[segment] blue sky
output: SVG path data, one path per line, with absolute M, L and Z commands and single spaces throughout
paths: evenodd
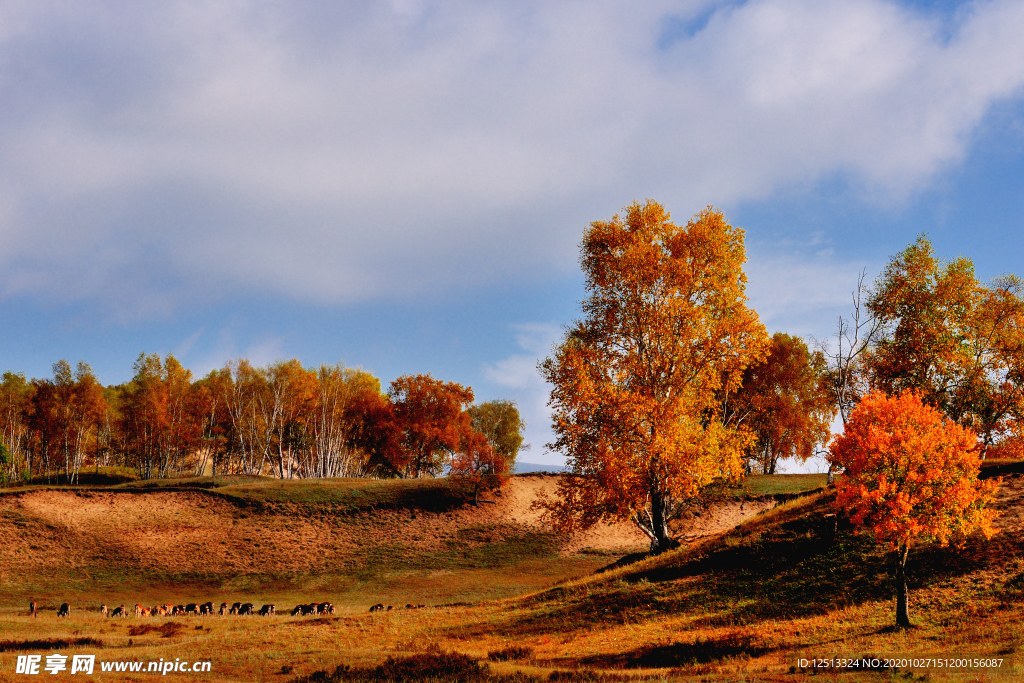
M 479 399 L 514 398 L 529 422 L 527 461 L 560 462 L 542 446 L 547 440 L 546 391 L 534 368 L 576 313 L 582 293 L 576 248 L 583 229 L 637 199 L 656 198 L 681 222 L 710 203 L 747 231 L 751 301 L 770 330 L 827 337 L 863 267 L 872 278 L 895 252 L 926 231 L 942 256 L 970 255 L 983 279 L 1021 269 L 1024 187 L 1024 2 L 909 2 L 802 0 L 600 2 L 266 2 L 0 2 L 0 309 L 3 315 L 0 367 L 46 377 L 54 360 L 87 360 L 106 384 L 126 381 L 138 352 L 172 352 L 199 375 L 241 354 L 259 363 L 295 356 L 308 365 L 340 361 L 372 371 L 384 380 L 419 371 L 473 386 Z

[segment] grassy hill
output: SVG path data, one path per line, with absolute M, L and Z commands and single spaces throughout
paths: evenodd
M 1024 480 L 1010 471 L 1000 494 L 1001 532 L 990 541 L 972 537 L 962 548 L 916 547 L 908 564 L 914 631 L 895 631 L 890 557 L 870 538 L 836 522 L 822 475 L 751 478 L 740 503 L 813 491 L 672 552 L 597 573 L 630 549 L 582 552 L 538 528 L 522 511 L 509 517 L 511 489 L 490 504 L 467 505 L 466 493 L 443 482 L 284 482 L 227 478 L 54 489 L 28 487 L 0 494 L 0 672 L 12 670 L 14 653 L 45 651 L 44 641 L 63 642 L 64 653 L 91 652 L 110 659 L 210 658 L 215 668 L 204 680 L 286 680 L 347 664 L 334 680 L 379 680 L 375 669 L 390 658 L 389 676 L 442 664 L 449 667 L 439 680 L 611 680 L 804 680 L 800 659 L 847 657 L 990 657 L 1003 660 L 1000 669 L 924 669 L 853 673 L 813 672 L 822 680 L 1017 680 L 1024 590 L 1024 549 L 1020 535 Z M 313 618 L 187 618 L 160 632 L 160 620 L 106 620 L 81 608 L 107 605 L 208 600 L 295 603 L 327 598 L 338 606 L 337 615 Z M 51 610 L 32 621 L 23 612 L 32 597 L 49 610 L 68 599 L 76 609 L 69 620 L 56 620 Z M 368 605 L 423 603 L 429 608 L 369 614 Z M 553 477 L 516 478 L 511 488 L 551 483 Z M 100 643 L 75 645 L 83 637 Z

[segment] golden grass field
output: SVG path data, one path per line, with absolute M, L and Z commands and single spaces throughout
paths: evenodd
M 390 482 L 343 480 L 320 482 L 225 478 L 78 487 L 30 486 L 0 491 L 0 680 L 33 680 L 14 673 L 18 654 L 95 654 L 100 661 L 210 660 L 210 673 L 94 673 L 98 680 L 291 681 L 343 665 L 353 668 L 318 680 L 393 680 L 409 667 L 447 661 L 440 653 L 459 653 L 476 668 L 440 673 L 431 680 L 669 680 L 746 681 L 857 680 L 1022 680 L 1024 672 L 1018 665 L 1024 592 L 1024 554 L 1020 538 L 1024 484 L 1011 470 L 1000 488 L 998 534 L 989 541 L 972 537 L 962 548 L 917 547 L 908 563 L 913 631 L 896 631 L 889 557 L 868 537 L 834 521 L 823 475 L 754 477 L 725 504 L 686 521 L 678 533 L 688 541 L 679 550 L 644 559 L 645 539 L 625 524 L 566 539 L 548 532 L 529 503 L 539 492 L 553 491 L 555 476 L 517 476 L 478 507 L 447 481 Z M 206 602 L 275 603 L 279 610 L 314 601 L 332 601 L 337 613 L 329 616 L 102 618 L 98 605 Z M 1001 659 L 999 668 L 837 672 L 801 670 L 799 659 L 864 657 Z M 58 620 L 55 610 L 65 601 L 72 605 L 71 617 Z M 785 494 L 810 489 L 811 494 L 775 505 Z M 30 599 L 41 605 L 37 619 L 26 615 Z M 395 606 L 391 611 L 369 613 L 375 603 Z M 373 672 L 391 657 L 391 668 Z

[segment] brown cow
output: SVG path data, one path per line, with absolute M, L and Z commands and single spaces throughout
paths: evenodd
M 37 617 L 38 615 L 37 603 L 35 601 L 31 601 L 29 607 L 29 615 L 33 617 Z
M 140 604 L 136 603 L 134 611 L 136 617 L 138 617 L 142 616 L 142 613 L 143 609 Z
M 100 612 L 103 617 L 108 617 L 109 615 L 107 606 L 103 603 L 100 608 Z
M 70 607 L 69 603 L 63 603 L 59 609 L 57 615 L 59 617 L 69 617 L 70 613 Z

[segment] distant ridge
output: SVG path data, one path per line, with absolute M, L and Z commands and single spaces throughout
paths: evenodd
M 522 462 L 517 462 L 514 469 L 514 473 L 545 472 L 553 472 L 560 473 L 564 472 L 566 468 L 564 466 L 545 464 Z

